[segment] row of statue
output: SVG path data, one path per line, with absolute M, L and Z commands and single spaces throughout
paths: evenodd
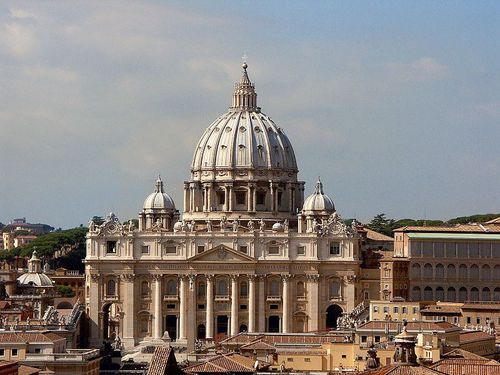
M 235 219 L 230 222 L 224 215 L 220 220 L 218 226 L 217 224 L 213 224 L 212 220 L 206 220 L 206 232 L 213 232 L 215 228 L 219 228 L 220 231 L 223 232 L 230 230 L 233 232 L 237 232 L 241 229 L 245 229 L 251 232 L 256 231 L 256 224 L 253 220 L 249 220 L 246 227 L 241 224 L 239 219 Z M 196 232 L 196 223 L 194 220 L 188 223 L 184 219 L 174 226 L 174 232 Z M 258 226 L 258 231 L 262 232 L 266 230 L 266 223 L 262 218 L 257 222 Z M 287 219 L 282 222 L 284 223 L 278 222 L 280 226 L 280 230 L 288 231 L 289 227 L 289 223 Z M 270 229 L 274 230 L 274 226 Z

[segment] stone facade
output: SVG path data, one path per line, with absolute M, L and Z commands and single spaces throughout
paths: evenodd
M 192 347 L 196 339 L 212 339 L 241 332 L 306 332 L 334 328 L 343 312 L 350 312 L 362 298 L 357 287 L 360 277 L 359 242 L 356 226 L 345 226 L 319 180 L 313 194 L 304 201 L 304 183 L 296 179 L 298 171 L 293 150 L 283 131 L 256 106 L 256 94 L 244 65 L 243 78 L 236 84 L 232 107 L 206 130 L 196 148 L 191 169 L 191 180 L 184 184 L 184 210 L 181 217 L 172 199 L 164 192 L 162 179 L 158 179 L 153 193 L 147 197 L 136 229 L 132 222 L 122 223 L 111 213 L 103 224 L 90 223 L 87 241 L 85 298 L 90 324 L 90 344 L 97 347 L 107 340 L 119 340 L 127 349 L 144 340 L 156 340 L 169 338 Z

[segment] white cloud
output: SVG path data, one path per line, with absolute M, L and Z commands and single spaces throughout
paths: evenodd
M 432 57 L 423 57 L 408 63 L 390 63 L 386 64 L 386 73 L 394 79 L 404 82 L 413 82 L 430 81 L 441 80 L 450 77 L 450 70 L 448 66 L 442 64 Z
M 29 27 L 16 22 L 11 22 L 4 25 L 0 29 L 0 45 L 2 44 L 12 57 L 19 58 L 25 58 L 31 55 L 34 51 L 36 47 L 37 41 L 34 31 Z
M 36 19 L 36 17 L 33 13 L 23 9 L 17 8 L 11 8 L 10 10 L 9 8 L 10 16 L 11 18 L 16 19 Z

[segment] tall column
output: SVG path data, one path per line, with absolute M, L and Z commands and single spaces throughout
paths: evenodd
M 319 275 L 315 274 L 307 275 L 308 296 L 307 301 L 308 313 L 310 321 L 309 328 L 308 326 L 309 331 L 317 331 L 319 328 L 319 324 L 318 320 L 319 312 L 318 308 L 319 300 Z
M 250 275 L 248 280 L 249 284 L 249 294 L 248 309 L 249 313 L 248 324 L 248 332 L 251 333 L 255 332 L 255 279 L 255 275 Z
M 186 313 L 187 315 L 186 306 L 186 301 L 187 277 L 184 275 L 179 276 L 180 281 L 179 292 L 180 305 L 179 314 L 179 340 L 187 340 L 186 333 Z
M 101 305 L 102 293 L 101 295 L 102 287 L 102 279 L 100 274 L 95 273 L 91 273 L 90 276 L 89 301 L 90 334 L 90 338 L 89 342 L 90 346 L 95 348 L 98 347 L 102 344 L 102 315 L 99 308 Z
M 135 312 L 134 303 L 135 299 L 134 290 L 134 274 L 123 274 L 122 279 L 124 283 L 124 292 L 123 305 L 124 313 L 122 337 L 122 342 L 125 348 L 131 348 L 135 346 L 134 338 L 135 324 Z
M 153 275 L 154 285 L 154 302 L 153 300 L 154 308 L 154 315 L 153 338 L 157 339 L 161 338 L 163 333 L 162 330 L 162 322 L 163 318 L 162 313 L 162 306 L 161 283 L 162 275 Z
M 253 189 L 252 194 L 252 211 L 256 211 L 257 199 L 257 190 L 256 185 Z
M 190 184 L 186 183 L 184 185 L 184 209 L 186 212 L 189 211 L 190 203 L 189 185 Z
M 212 184 L 210 183 L 207 188 L 207 210 L 210 211 L 212 210 Z
M 266 331 L 265 312 L 265 285 L 266 275 L 260 275 L 258 285 L 259 289 L 258 291 L 259 295 L 258 312 L 259 332 L 264 332 Z
M 231 334 L 232 336 L 237 334 L 239 330 L 238 323 L 238 314 L 239 308 L 238 303 L 239 305 L 238 296 L 238 275 L 231 275 Z
M 283 317 L 282 324 L 282 332 L 287 334 L 290 330 L 290 325 L 289 314 L 290 310 L 289 287 L 289 280 L 291 276 L 292 275 L 282 275 L 282 280 L 283 300 L 282 305 L 283 303 L 282 319 Z
M 213 275 L 206 275 L 206 333 L 206 338 L 211 340 L 214 336 L 214 317 L 213 304 L 214 300 L 213 291 Z
M 233 211 L 234 207 L 233 202 L 233 187 L 231 186 L 227 187 L 229 188 L 229 211 Z
M 248 186 L 247 195 L 247 209 L 248 211 L 252 211 L 252 196 L 253 186 L 251 185 Z
M 273 212 L 275 211 L 275 204 L 274 206 L 275 200 L 274 187 L 272 182 L 270 182 L 270 199 L 271 203 L 270 207 L 270 211 Z
M 225 189 L 225 198 L 224 207 L 224 211 L 228 211 L 229 209 L 229 188 L 226 184 Z

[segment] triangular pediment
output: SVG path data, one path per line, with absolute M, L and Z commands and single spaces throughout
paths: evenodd
M 219 245 L 202 253 L 196 255 L 188 259 L 189 261 L 198 262 L 222 262 L 226 263 L 237 262 L 255 262 L 255 259 L 247 255 L 237 251 L 227 246 L 223 245 Z

